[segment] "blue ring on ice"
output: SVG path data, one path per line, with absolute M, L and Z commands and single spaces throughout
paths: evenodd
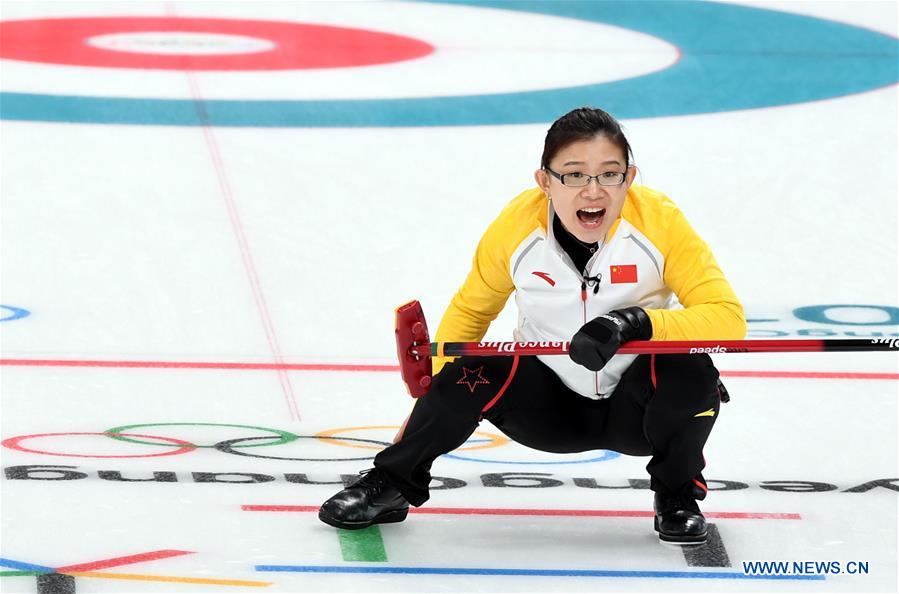
M 525 461 L 503 460 L 485 459 L 459 455 L 450 453 L 441 455 L 441 457 L 464 461 L 516 465 L 549 465 L 572 464 L 579 464 L 610 461 L 618 458 L 622 455 L 618 452 L 606 450 L 602 456 L 580 460 L 536 461 Z
M 613 0 L 586 2 L 579 0 L 431 0 L 436 3 L 499 9 L 571 18 L 625 28 L 660 38 L 680 48 L 681 59 L 664 70 L 622 80 L 555 89 L 465 96 L 386 99 L 317 100 L 211 100 L 89 97 L 6 92 L 0 94 L 0 119 L 13 120 L 113 124 L 257 127 L 386 127 L 524 124 L 550 122 L 576 105 L 598 105 L 623 119 L 701 114 L 796 104 L 865 92 L 898 82 L 899 39 L 859 27 L 812 17 L 744 6 L 679 0 Z

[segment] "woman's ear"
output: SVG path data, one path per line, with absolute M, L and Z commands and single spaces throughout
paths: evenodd
M 549 195 L 549 191 L 550 181 L 546 171 L 542 169 L 539 169 L 534 172 L 534 178 L 537 184 L 545 194 Z
M 633 182 L 636 176 L 637 172 L 637 165 L 630 165 L 627 170 L 626 179 L 626 188 L 629 188 Z

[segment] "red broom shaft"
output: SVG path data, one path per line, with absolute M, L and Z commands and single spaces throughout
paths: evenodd
M 632 341 L 624 344 L 617 352 L 621 354 L 683 354 L 706 353 L 816 352 L 887 351 L 899 352 L 899 338 L 878 339 L 795 339 L 771 340 L 690 341 Z M 528 355 L 554 355 L 567 354 L 569 342 L 448 342 L 424 344 L 412 347 L 413 354 L 437 356 L 450 356 L 473 355 L 477 356 Z

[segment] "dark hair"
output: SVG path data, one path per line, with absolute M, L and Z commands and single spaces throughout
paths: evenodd
M 625 165 L 629 166 L 633 158 L 631 148 L 618 121 L 608 113 L 598 108 L 581 107 L 571 111 L 557 119 L 550 127 L 546 135 L 541 162 L 542 169 L 548 167 L 551 159 L 563 148 L 574 142 L 591 139 L 598 135 L 602 135 L 619 148 L 625 156 Z

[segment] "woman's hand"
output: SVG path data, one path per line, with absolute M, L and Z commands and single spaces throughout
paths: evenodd
M 605 366 L 623 343 L 633 340 L 649 340 L 652 336 L 651 321 L 643 309 L 635 306 L 612 311 L 588 322 L 578 330 L 570 342 L 569 355 L 573 361 L 593 371 L 599 371 Z

